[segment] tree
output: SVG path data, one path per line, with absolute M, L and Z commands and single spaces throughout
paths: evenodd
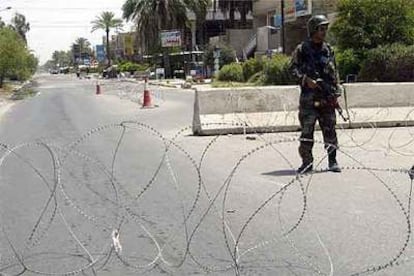
M 115 14 L 112 12 L 107 12 L 109 11 L 105 12 L 102 12 L 100 16 L 97 16 L 95 20 L 91 22 L 93 24 L 92 31 L 93 32 L 100 29 L 105 31 L 106 33 L 106 50 L 108 62 L 109 66 L 111 64 L 110 51 L 109 35 L 112 28 L 120 29 L 123 25 L 121 19 L 119 19 L 115 18 Z
M 223 44 L 224 45 L 218 45 L 220 49 L 221 54 L 220 55 L 219 62 L 219 66 L 221 67 L 236 61 L 236 52 L 231 46 Z M 205 65 L 210 67 L 211 68 L 215 67 L 214 66 L 215 60 L 214 56 L 215 46 L 211 45 L 206 49 L 204 53 L 203 60 Z
M 27 40 L 26 35 L 29 30 L 30 32 L 30 23 L 26 22 L 26 20 L 25 16 L 19 13 L 16 13 L 12 19 L 11 22 L 11 28 L 17 32 L 22 38 L 27 45 Z
M 5 23 L 0 16 L 0 29 L 5 27 Z
M 72 58 L 70 51 L 54 51 L 52 55 L 52 59 L 54 66 L 55 67 L 59 66 L 60 67 L 70 66 Z
M 396 43 L 410 44 L 414 43 L 414 1 L 410 0 L 389 0 L 385 1 L 371 0 L 340 0 L 338 8 L 338 15 L 336 21 L 331 29 L 333 33 L 338 46 L 341 50 L 348 49 L 353 49 L 358 51 L 375 48 L 381 45 Z
M 159 34 L 161 30 L 175 29 L 186 30 L 189 26 L 188 11 L 192 11 L 195 12 L 197 24 L 204 21 L 207 11 L 209 0 L 201 0 L 197 1 L 193 0 L 126 0 L 122 8 L 123 12 L 123 18 L 129 21 L 135 19 L 137 31 L 140 41 L 142 41 L 144 50 L 146 53 L 150 49 L 159 49 Z
M 19 34 L 10 28 L 1 28 L 0 33 L 0 89 L 3 85 L 4 79 L 7 77 L 16 77 L 20 80 L 24 80 L 30 77 L 35 71 L 37 67 L 38 61 L 37 59 L 26 47 L 25 41 L 21 38 L 20 34 Z
M 80 52 L 82 53 L 86 53 L 90 54 L 91 53 L 91 49 L 90 48 L 91 44 L 88 40 L 88 39 L 81 37 L 80 37 L 76 39 L 75 44 L 79 45 L 80 47 Z

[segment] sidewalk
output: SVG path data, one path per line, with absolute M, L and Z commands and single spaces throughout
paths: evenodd
M 0 119 L 6 112 L 10 110 L 10 108 L 16 103 L 13 99 L 15 93 L 22 89 L 24 86 L 28 85 L 28 82 L 20 83 L 21 82 L 17 83 L 9 83 L 7 84 L 11 87 L 9 92 L 3 91 L 5 90 L 0 90 Z
M 287 111 L 283 112 L 240 113 L 220 114 L 214 114 L 200 115 L 200 123 L 203 125 L 201 135 L 221 135 L 230 133 L 233 134 L 254 133 L 273 132 L 284 132 L 299 131 L 300 127 L 298 119 L 298 111 Z M 386 108 L 355 108 L 349 109 L 350 122 L 344 122 L 341 117 L 337 114 L 337 128 L 351 129 L 360 128 L 402 127 L 405 126 L 414 126 L 414 107 L 390 107 Z M 345 117 L 347 115 L 344 109 Z

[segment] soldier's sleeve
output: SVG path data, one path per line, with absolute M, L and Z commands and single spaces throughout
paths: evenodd
M 302 84 L 305 74 L 302 70 L 302 65 L 303 61 L 302 56 L 302 44 L 301 44 L 299 45 L 298 45 L 292 55 L 292 56 L 290 64 L 289 69 L 291 73 L 296 79 L 298 83 L 298 84 Z

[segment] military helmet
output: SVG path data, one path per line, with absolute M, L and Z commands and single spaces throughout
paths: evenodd
M 324 25 L 328 25 L 329 23 L 329 21 L 325 15 L 315 15 L 310 18 L 307 24 L 308 34 L 309 38 L 310 37 L 317 31 L 319 26 Z

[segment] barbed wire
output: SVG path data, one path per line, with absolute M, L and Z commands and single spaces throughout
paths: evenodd
M 320 166 L 326 159 L 326 154 L 319 158 L 312 173 L 303 175 L 293 174 L 273 179 L 279 184 L 264 195 L 265 199 L 246 206 L 248 218 L 239 217 L 235 225 L 234 212 L 230 210 L 232 190 L 243 170 L 243 165 L 265 153 L 271 152 L 293 171 L 294 167 L 290 157 L 283 152 L 287 145 L 292 146 L 300 141 L 296 134 L 282 133 L 254 134 L 258 139 L 240 149 L 239 158 L 229 169 L 229 174 L 220 185 L 212 185 L 206 176 L 211 170 L 208 159 L 232 138 L 227 136 L 216 136 L 208 140 L 196 159 L 196 152 L 188 150 L 186 134 L 191 131 L 191 126 L 183 128 L 169 139 L 153 127 L 138 121 L 124 121 L 92 129 L 77 139 L 63 146 L 59 146 L 47 141 L 38 141 L 12 146 L 1 144 L 0 166 L 3 176 L 9 173 L 8 166 L 17 164 L 30 170 L 46 189 L 45 199 L 33 224 L 25 221 L 23 226 L 29 228 L 26 237 L 17 236 L 14 232 L 15 223 L 7 219 L 10 205 L 2 206 L 0 239 L 6 242 L 0 246 L 0 275 L 73 275 L 84 274 L 99 275 L 100 270 L 111 269 L 114 260 L 133 273 L 155 273 L 155 269 L 169 273 L 184 274 L 189 271 L 200 273 L 219 273 L 245 275 L 260 271 L 265 268 L 254 268 L 249 258 L 254 259 L 267 250 L 272 251 L 271 245 L 283 243 L 290 247 L 296 260 L 312 275 L 334 275 L 334 259 L 326 242 L 318 229 L 321 225 L 312 218 L 310 186 L 321 180 L 315 176 L 327 171 Z M 369 274 L 410 263 L 413 258 L 405 255 L 411 240 L 411 205 L 413 180 L 409 177 L 412 164 L 406 164 L 406 168 L 367 166 L 359 157 L 380 152 L 390 155 L 405 157 L 413 157 L 414 132 L 412 128 L 392 129 L 382 145 L 377 142 L 380 131 L 374 125 L 361 136 L 357 131 L 339 129 L 338 134 L 343 142 L 337 150 L 351 163 L 342 167 L 343 173 L 359 172 L 369 175 L 389 194 L 391 202 L 395 205 L 406 225 L 400 234 L 405 236 L 397 251 L 378 264 L 367 263 L 358 270 L 359 264 L 353 264 L 354 272 L 343 275 L 360 275 Z M 142 183 L 126 183 L 119 167 L 120 159 L 131 146 L 128 139 L 131 135 L 135 137 L 148 137 L 156 147 L 160 158 L 153 167 L 148 180 Z M 163 234 L 163 226 L 151 221 L 151 214 L 145 213 L 143 208 L 151 197 L 157 198 L 162 185 L 167 185 L 174 191 L 176 202 L 170 202 L 178 209 L 179 219 L 174 218 L 169 233 Z M 310 259 L 293 234 L 306 227 L 310 229 L 308 235 L 314 235 L 320 248 L 325 254 L 317 259 Z M 280 225 L 280 230 L 266 235 L 268 239 L 245 234 L 261 221 L 258 215 L 273 214 L 273 219 Z M 206 243 L 217 248 L 217 256 L 225 254 L 224 260 L 218 261 L 202 249 L 206 246 L 198 240 L 211 227 L 222 233 Z M 297 215 L 288 222 L 282 218 L 284 204 L 291 203 L 287 197 L 294 187 L 298 189 Z M 89 144 L 98 139 L 104 139 L 106 145 L 104 154 L 111 157 L 108 165 L 96 156 L 86 153 Z M 50 240 L 60 235 L 58 229 L 65 230 L 69 240 L 61 240 L 68 248 L 62 251 L 52 250 Z M 137 248 L 146 248 L 144 252 L 134 252 L 128 239 L 128 231 L 141 232 L 143 241 L 136 244 Z M 231 123 L 207 124 L 202 127 L 217 126 L 239 127 L 249 125 L 244 121 Z M 41 151 L 46 154 L 50 164 L 44 158 L 39 165 L 35 159 Z M 404 133 L 404 142 L 396 142 L 398 132 Z M 51 255 L 61 259 L 58 267 L 51 268 L 55 262 Z M 396 190 L 395 185 L 410 189 L 406 192 Z M 273 266 L 273 274 L 284 268 Z M 329 268 L 323 268 L 324 257 Z M 276 213 L 272 213 L 270 206 L 276 207 Z M 325 144 L 315 139 L 314 143 L 321 145 Z M 187 164 L 184 172 L 181 163 Z M 134 148 L 147 147 L 137 144 Z M 15 183 L 24 186 L 30 183 Z M 213 226 L 209 225 L 210 220 L 214 220 Z

